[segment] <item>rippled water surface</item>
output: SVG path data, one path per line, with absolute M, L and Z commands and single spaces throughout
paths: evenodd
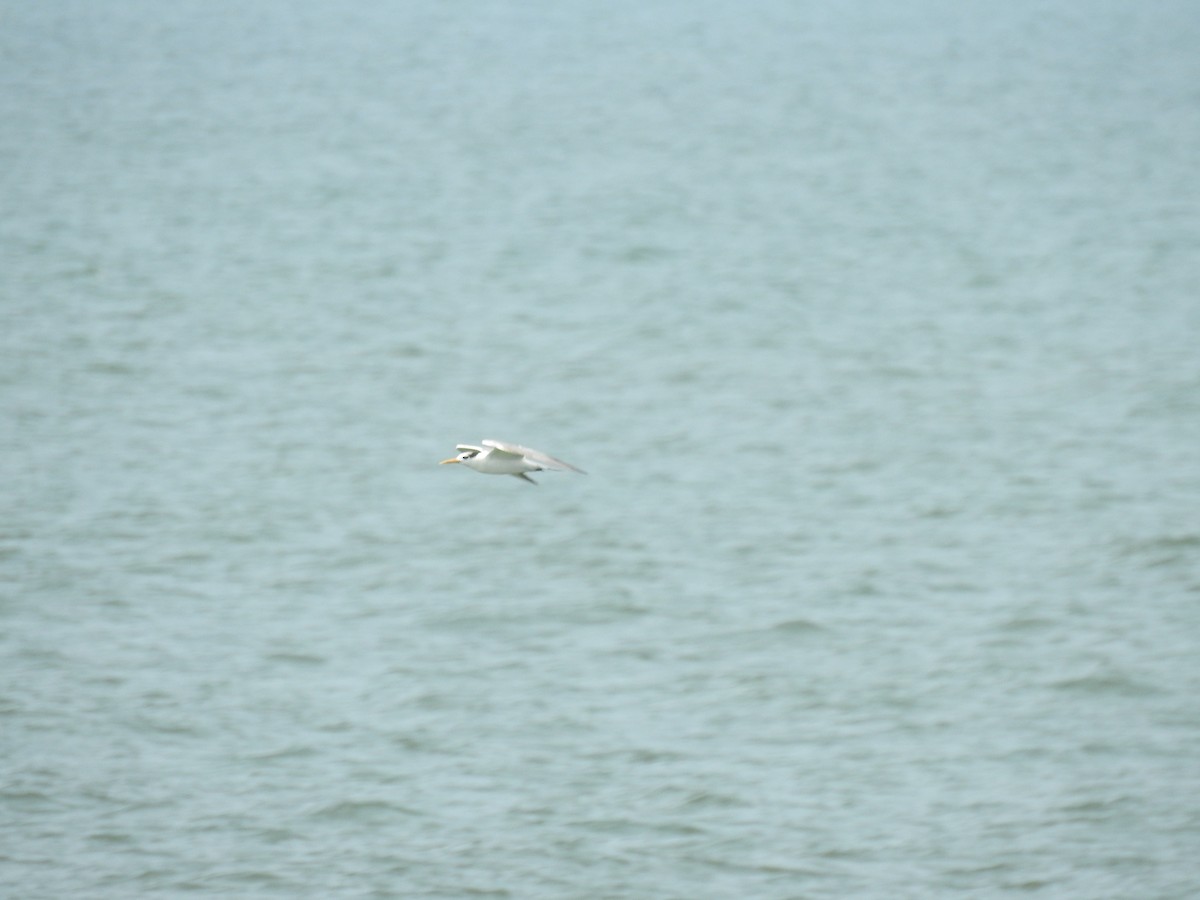
M 1200 133 L 1200 17 L 1193 3 L 657 3 L 5 3 L 1 33 L 0 528 L 0 893 L 16 898 L 175 896 L 625 898 L 1194 897 L 1200 888 L 1200 353 L 1200 218 L 1193 188 Z M 522 442 L 568 459 L 590 474 L 543 473 L 536 487 L 435 462 L 485 436 Z

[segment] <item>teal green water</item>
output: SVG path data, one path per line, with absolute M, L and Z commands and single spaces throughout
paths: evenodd
M 0 672 L 0 894 L 28 899 L 79 896 L 662 898 L 1194 897 L 1200 885 L 1200 654 L 1200 214 L 1192 187 L 1200 135 L 1200 16 L 1192 3 L 729 3 L 238 4 L 118 2 L 5 4 L 0 31 L 0 409 Z M 457 444 L 490 437 L 531 444 L 589 471 L 542 474 L 538 487 L 435 464 Z

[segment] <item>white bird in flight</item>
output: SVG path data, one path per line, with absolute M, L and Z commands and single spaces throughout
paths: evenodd
M 485 438 L 480 446 L 460 444 L 456 446 L 457 455 L 442 461 L 438 464 L 461 464 L 484 474 L 500 474 L 516 476 L 532 484 L 537 484 L 525 473 L 546 470 L 567 470 L 584 474 L 582 470 L 570 464 L 541 452 L 515 444 Z

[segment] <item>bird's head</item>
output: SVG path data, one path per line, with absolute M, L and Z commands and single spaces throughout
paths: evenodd
M 467 449 L 453 457 L 440 461 L 439 465 L 463 463 L 475 458 L 479 454 L 479 450 Z

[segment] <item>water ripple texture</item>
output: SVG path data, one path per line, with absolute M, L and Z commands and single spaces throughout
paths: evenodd
M 1200 891 L 1200 653 L 1200 304 L 1200 213 L 1190 193 L 1199 141 L 1200 22 L 1191 3 L 691 3 L 357 4 L 116 1 L 102 4 L 7 4 L 0 36 L 0 263 L 0 664 L 0 894 L 24 900 L 133 897 L 662 898 L 1196 897 Z M 517 441 L 575 461 L 590 474 L 525 483 L 437 465 L 458 442 Z

